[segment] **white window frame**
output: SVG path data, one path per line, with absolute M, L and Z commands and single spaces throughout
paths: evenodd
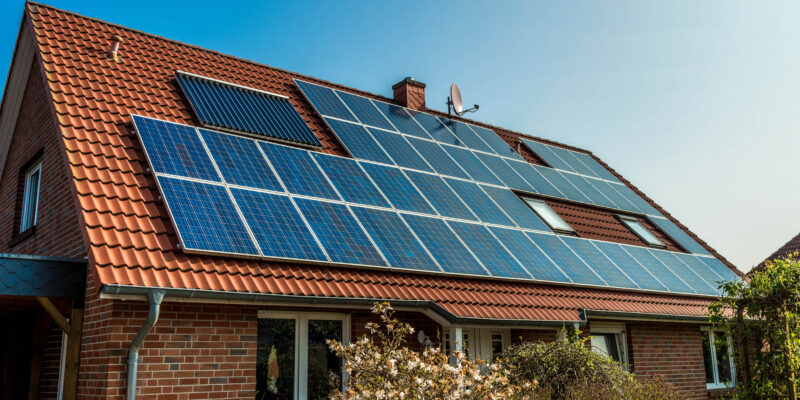
M 24 232 L 33 227 L 36 226 L 38 218 L 38 212 L 39 196 L 41 189 L 42 161 L 39 161 L 25 172 L 24 185 L 19 233 Z M 31 177 L 36 173 L 36 193 L 34 194 L 30 193 L 32 181 Z M 34 209 L 31 211 L 31 206 Z
M 537 199 L 536 198 L 522 197 L 525 202 L 543 222 L 549 226 L 551 230 L 557 233 L 576 234 L 575 230 L 554 210 L 543 200 Z
M 657 237 L 648 229 L 636 218 L 624 215 L 617 214 L 617 217 L 626 227 L 650 247 L 659 248 L 667 248 L 666 244 Z M 637 225 L 651 237 L 647 237 L 638 231 L 632 226 L 633 224 Z
M 66 352 L 67 348 L 68 336 L 66 332 L 62 331 L 61 338 L 60 358 L 59 363 L 59 371 L 57 391 L 57 400 L 62 400 L 63 396 L 64 376 L 65 372 Z
M 258 319 L 290 319 L 295 321 L 295 367 L 294 386 L 295 400 L 306 400 L 308 395 L 308 320 L 330 320 L 342 322 L 342 343 L 346 345 L 350 342 L 350 314 L 340 313 L 311 312 L 272 311 L 266 310 L 259 310 L 258 315 Z M 342 381 L 343 386 L 346 378 L 343 371 Z
M 624 323 L 612 322 L 590 322 L 589 331 L 591 341 L 595 334 L 611 334 L 615 335 L 620 364 L 627 370 L 629 369 L 629 361 L 626 328 Z M 596 351 L 593 344 L 592 346 L 593 351 Z
M 730 365 L 731 377 L 730 383 L 731 387 L 735 386 L 736 380 L 736 372 L 735 363 L 733 355 L 733 344 L 731 334 L 720 330 L 716 330 L 711 327 L 701 327 L 701 331 L 705 331 L 709 333 L 709 350 L 710 348 L 713 376 L 714 383 L 706 383 L 707 389 L 724 389 L 729 387 L 724 380 L 720 380 L 719 373 L 717 366 L 717 359 L 716 346 L 714 345 L 715 335 L 720 333 L 725 335 L 728 343 L 728 357 Z
M 451 326 L 444 329 L 443 339 L 445 343 L 445 351 L 452 349 L 457 349 L 463 352 L 464 337 L 468 338 L 466 342 L 468 358 L 472 360 L 479 358 L 486 361 L 492 361 L 494 354 L 492 354 L 492 334 L 502 334 L 502 349 L 505 350 L 510 344 L 510 329 L 504 328 L 478 328 L 458 326 Z

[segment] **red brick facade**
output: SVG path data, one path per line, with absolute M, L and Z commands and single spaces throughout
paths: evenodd
M 426 111 L 425 84 L 414 80 L 410 78 L 407 78 L 393 86 L 393 97 L 395 102 L 403 106 L 408 108 L 422 111 Z

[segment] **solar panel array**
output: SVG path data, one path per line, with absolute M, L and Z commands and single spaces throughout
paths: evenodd
M 714 258 L 556 235 L 506 186 L 371 161 L 334 156 L 244 137 L 133 115 L 134 124 L 185 251 L 269 259 L 365 266 L 475 276 L 482 276 L 685 293 L 716 294 L 717 281 L 731 278 L 732 272 Z M 327 109 L 350 113 L 350 108 L 329 99 Z M 351 101 L 361 107 L 351 118 L 368 110 L 366 103 Z M 494 155 L 506 163 L 516 162 L 513 158 Z M 365 136 L 369 131 L 359 124 L 354 126 Z M 409 136 L 400 137 L 410 143 Z
M 682 247 L 693 253 L 709 255 L 707 251 L 679 228 L 670 226 L 659 212 L 627 186 L 590 155 L 522 138 L 521 142 L 554 168 L 529 164 L 501 138 L 489 129 L 409 109 L 303 81 L 295 80 L 300 89 L 354 158 L 372 161 L 403 169 L 433 172 L 444 177 L 460 178 L 482 184 L 495 185 L 521 192 L 562 199 L 613 209 L 647 215 Z

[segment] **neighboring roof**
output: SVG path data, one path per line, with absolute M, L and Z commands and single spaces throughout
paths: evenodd
M 774 252 L 762 262 L 751 270 L 748 274 L 762 269 L 766 263 L 768 261 L 783 257 L 791 254 L 800 252 L 800 233 L 791 239 L 786 243 Z
M 193 117 L 174 80 L 176 69 L 286 95 L 324 145 L 326 152 L 343 155 L 344 149 L 301 95 L 292 80 L 297 77 L 383 100 L 389 99 L 106 23 L 30 2 L 26 9 L 31 21 L 75 183 L 82 218 L 85 223 L 91 267 L 102 285 L 128 285 L 310 296 L 432 300 L 455 315 L 465 317 L 513 319 L 577 320 L 582 309 L 591 309 L 649 314 L 704 315 L 708 299 L 696 297 L 435 276 L 383 271 L 267 262 L 186 254 L 177 247 L 178 240 L 136 137 L 132 134 L 131 113 L 182 123 L 195 124 Z M 112 34 L 123 36 L 120 64 L 107 60 L 105 56 Z M 512 144 L 520 134 L 478 123 L 495 131 Z M 530 161 L 541 163 L 527 149 L 523 155 Z M 722 257 L 692 235 L 716 256 Z

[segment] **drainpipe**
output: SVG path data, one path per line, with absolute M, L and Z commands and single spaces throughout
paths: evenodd
M 143 343 L 145 338 L 157 321 L 160 310 L 160 306 L 165 294 L 165 290 L 152 290 L 147 293 L 147 297 L 149 304 L 149 312 L 146 320 L 131 343 L 128 353 L 128 363 L 127 400 L 135 400 L 136 396 L 136 388 L 139 351 Z

